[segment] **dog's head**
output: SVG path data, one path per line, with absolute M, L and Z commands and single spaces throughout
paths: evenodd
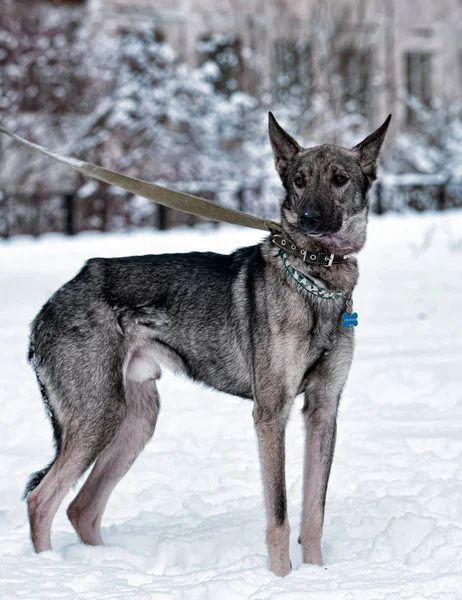
M 274 154 L 276 167 L 287 193 L 282 205 L 282 224 L 284 232 L 300 247 L 306 246 L 308 240 L 335 252 L 358 252 L 364 245 L 366 238 L 367 215 L 369 210 L 367 193 L 376 177 L 378 156 L 392 115 L 375 131 L 352 149 L 330 144 L 325 144 L 306 149 L 302 148 L 289 134 L 284 131 L 270 112 L 269 117 L 269 134 Z

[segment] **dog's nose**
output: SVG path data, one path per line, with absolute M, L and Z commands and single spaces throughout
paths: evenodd
M 309 209 L 303 213 L 299 218 L 299 224 L 302 228 L 308 232 L 312 232 L 316 230 L 320 220 L 320 216 L 321 216 L 319 212 L 313 209 Z

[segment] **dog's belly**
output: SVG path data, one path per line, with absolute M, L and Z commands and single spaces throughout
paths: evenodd
M 187 343 L 179 336 L 164 336 L 145 331 L 132 338 L 124 363 L 124 376 L 139 382 L 151 379 L 159 379 L 163 368 L 178 374 L 183 374 L 195 381 L 200 382 L 219 391 L 249 399 L 252 397 L 252 392 L 248 366 L 245 362 L 240 351 L 236 348 L 236 344 L 229 343 L 224 345 L 219 349 L 202 344 L 199 352 L 192 343 Z
M 139 382 L 160 377 L 163 369 L 179 374 L 183 374 L 192 379 L 216 390 L 247 399 L 253 399 L 251 380 L 248 368 L 236 356 L 230 357 L 225 361 L 205 353 L 200 357 L 188 355 L 156 338 L 148 343 L 135 344 L 134 348 L 127 357 L 124 368 L 124 376 Z M 292 372 L 294 388 L 297 395 L 303 393 L 311 376 L 329 349 L 315 344 L 307 344 L 306 361 L 298 372 Z M 281 379 L 285 379 L 287 374 L 280 373 Z
M 250 358 L 245 356 L 237 332 L 228 328 L 225 336 L 217 329 L 208 333 L 206 324 L 201 329 L 199 342 L 195 339 L 198 335 L 198 330 L 176 327 L 169 318 L 152 320 L 149 327 L 146 321 L 140 326 L 139 322 L 130 329 L 128 350 L 124 364 L 124 375 L 136 381 L 159 378 L 164 368 L 178 374 L 183 374 L 195 381 L 202 383 L 216 390 L 247 399 L 253 399 L 251 372 L 257 367 L 263 374 L 270 362 L 276 371 L 279 380 L 288 382 L 288 388 L 294 395 L 303 393 L 310 377 L 321 361 L 326 352 L 331 350 L 335 340 L 322 337 L 307 331 L 306 336 L 298 336 L 298 342 L 292 347 L 284 345 L 284 352 L 277 353 L 281 360 L 270 360 L 268 353 L 270 343 L 260 346 L 256 365 L 252 366 Z

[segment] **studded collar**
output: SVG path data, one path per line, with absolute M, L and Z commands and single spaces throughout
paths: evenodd
M 274 233 L 271 238 L 271 242 L 281 249 L 290 254 L 292 254 L 301 259 L 308 264 L 313 264 L 328 267 L 330 267 L 334 264 L 344 264 L 348 259 L 350 255 L 338 255 L 333 253 L 313 252 L 309 252 L 296 246 L 291 240 L 278 233 Z

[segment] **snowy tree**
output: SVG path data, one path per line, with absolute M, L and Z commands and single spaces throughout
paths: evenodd
M 169 184 L 177 182 L 206 182 L 210 188 L 217 187 L 218 182 L 233 181 L 247 181 L 258 176 L 254 162 L 249 160 L 255 131 L 254 122 L 260 127 L 266 127 L 266 116 L 255 99 L 238 91 L 216 89 L 216 71 L 209 59 L 200 67 L 194 68 L 181 63 L 171 47 L 150 28 L 143 28 L 137 31 L 129 30 L 121 33 L 117 56 L 114 62 L 115 73 L 112 85 L 96 110 L 102 115 L 75 145 L 80 157 L 145 179 L 165 182 Z
M 92 100 L 88 84 L 89 74 L 87 68 L 88 41 L 82 22 L 82 10 L 81 6 L 66 3 L 62 6 L 51 6 L 38 2 L 19 3 L 12 0 L 2 0 L 0 14 L 0 111 L 5 114 L 47 111 L 56 114 L 82 113 L 90 110 Z

